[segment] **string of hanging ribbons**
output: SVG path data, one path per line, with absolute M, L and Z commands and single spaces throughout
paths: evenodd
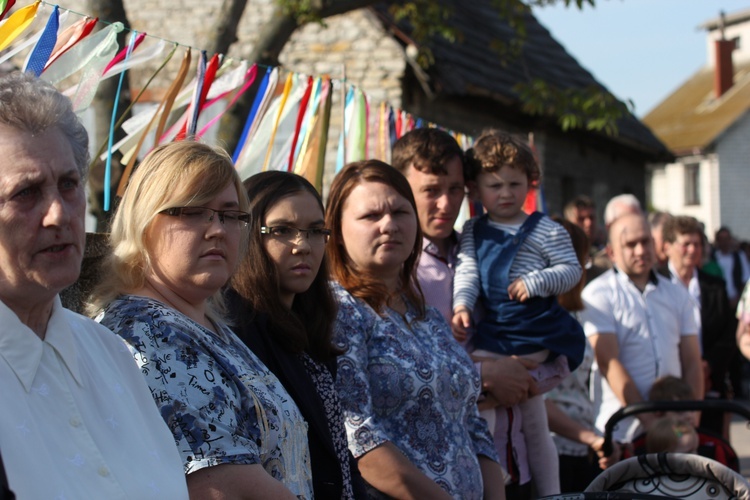
M 50 82 L 70 98 L 77 113 L 82 113 L 91 105 L 100 83 L 105 79 L 119 76 L 118 95 L 126 71 L 158 63 L 156 69 L 145 82 L 131 82 L 132 87 L 141 89 L 131 100 L 136 104 L 165 66 L 181 49 L 183 53 L 179 69 L 166 90 L 162 92 L 159 101 L 144 104 L 126 120 L 113 111 L 107 144 L 102 144 L 95 160 L 106 160 L 105 186 L 109 179 L 113 154 L 119 151 L 124 169 L 118 193 L 122 191 L 139 157 L 158 144 L 183 139 L 208 139 L 215 131 L 222 116 L 257 82 L 253 103 L 232 156 L 242 177 L 246 178 L 259 171 L 273 169 L 292 171 L 308 178 L 318 189 L 322 188 L 333 98 L 336 92 L 343 96 L 341 115 L 344 123 L 339 134 L 335 168 L 339 169 L 347 162 L 373 157 L 389 162 L 391 145 L 405 133 L 417 127 L 436 126 L 384 102 L 374 103 L 364 91 L 343 79 L 306 75 L 277 67 L 268 67 L 216 54 L 209 58 L 206 51 L 129 29 L 119 22 L 110 23 L 39 0 L 10 13 L 16 0 L 0 0 L 0 63 L 24 60 L 20 67 Z M 470 146 L 472 137 L 448 130 L 464 148 Z M 127 46 L 120 48 L 116 39 L 121 32 L 129 33 Z M 113 139 L 119 126 L 125 134 L 117 143 Z M 109 193 L 105 193 L 105 210 L 109 205 Z

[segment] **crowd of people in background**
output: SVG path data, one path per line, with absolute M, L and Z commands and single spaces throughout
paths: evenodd
M 724 413 L 642 413 L 618 423 L 612 448 L 604 446 L 603 427 L 619 408 L 642 401 L 732 399 L 741 389 L 742 355 L 750 358 L 750 297 L 748 256 L 726 226 L 718 229 L 710 246 L 702 224 L 693 217 L 662 212 L 646 214 L 633 194 L 617 194 L 600 213 L 590 197 L 576 196 L 557 217 L 522 211 L 528 192 L 537 188 L 542 172 L 527 143 L 500 130 L 485 130 L 466 153 L 445 131 L 425 127 L 408 132 L 395 144 L 391 165 L 372 159 L 346 165 L 333 179 L 326 202 L 307 179 L 288 172 L 264 172 L 242 180 L 225 151 L 189 139 L 156 147 L 140 162 L 115 210 L 106 258 L 83 311 L 66 310 L 58 294 L 77 281 L 85 248 L 84 217 L 89 138 L 65 97 L 41 79 L 17 73 L 0 79 L 0 151 L 6 159 L 0 180 L 0 374 L 0 498 L 334 498 L 527 499 L 583 490 L 599 473 L 633 452 L 639 439 L 645 451 L 700 452 L 703 431 L 726 439 L 729 421 Z M 483 206 L 458 232 L 456 223 L 466 196 Z

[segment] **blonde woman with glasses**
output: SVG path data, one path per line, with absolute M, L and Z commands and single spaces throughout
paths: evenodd
M 111 236 L 112 256 L 104 273 L 105 279 L 93 296 L 92 311 L 103 310 L 97 319 L 123 338 L 139 365 L 163 418 L 171 429 L 184 464 L 190 496 L 196 498 L 313 498 L 306 422 L 282 384 L 225 324 L 221 290 L 231 277 L 246 248 L 250 218 L 246 193 L 227 153 L 188 140 L 159 147 L 146 157 L 132 178 L 115 215 Z

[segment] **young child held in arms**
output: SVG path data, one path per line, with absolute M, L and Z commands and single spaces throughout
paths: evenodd
M 520 356 L 541 363 L 533 372 L 540 393 L 550 390 L 581 363 L 586 340 L 580 324 L 557 303 L 556 296 L 574 287 L 579 282 L 582 272 L 567 230 L 538 211 L 528 215 L 521 210 L 529 190 L 536 188 L 541 176 L 540 170 L 528 145 L 513 136 L 497 130 L 484 131 L 467 154 L 469 191 L 484 206 L 486 214 L 467 221 L 461 236 L 459 256 L 454 281 L 453 314 L 452 326 L 456 340 L 465 341 L 471 328 L 471 319 L 477 299 L 481 302 L 482 317 L 477 323 L 471 339 L 476 357 Z M 549 432 L 543 398 L 537 395 L 519 405 L 532 480 L 540 497 L 559 493 L 559 480 L 556 448 Z M 482 411 L 495 440 L 496 447 L 503 451 L 506 443 L 507 413 L 503 408 Z

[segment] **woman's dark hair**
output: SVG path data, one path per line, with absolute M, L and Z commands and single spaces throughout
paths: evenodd
M 300 193 L 309 193 L 315 197 L 322 212 L 324 208 L 319 194 L 310 182 L 298 175 L 280 171 L 268 171 L 254 175 L 243 182 L 250 201 L 249 210 L 251 215 L 249 248 L 232 280 L 232 287 L 242 298 L 248 302 L 254 311 L 268 315 L 268 326 L 274 337 L 285 349 L 297 353 L 306 352 L 318 362 L 327 361 L 340 353 L 332 343 L 332 326 L 336 316 L 336 304 L 329 286 L 328 266 L 325 257 L 315 278 L 307 291 L 296 294 L 290 312 L 280 301 L 280 282 L 276 267 L 264 249 L 260 228 L 264 223 L 266 214 L 280 199 Z
M 342 237 L 342 215 L 344 204 L 356 186 L 365 183 L 381 183 L 391 187 L 408 201 L 412 207 L 416 218 L 417 212 L 415 201 L 410 185 L 404 176 L 392 166 L 378 160 L 367 160 L 348 164 L 337 174 L 331 186 L 326 211 L 326 225 L 332 232 L 327 251 L 328 260 L 332 275 L 345 289 L 355 297 L 362 299 L 375 310 L 382 313 L 384 307 L 389 305 L 391 295 L 380 278 L 363 272 L 354 266 L 346 251 Z M 400 275 L 400 293 L 404 294 L 410 303 L 417 308 L 419 319 L 423 318 L 425 314 L 424 297 L 417 280 L 417 267 L 422 247 L 422 232 L 417 222 L 417 233 L 412 251 L 403 265 Z
M 583 271 L 580 279 L 573 288 L 557 296 L 559 304 L 566 310 L 572 312 L 584 310 L 584 305 L 581 296 L 582 291 L 586 283 L 586 266 L 589 255 L 590 243 L 587 236 L 581 227 L 567 220 L 557 216 L 553 216 L 552 220 L 563 226 L 570 236 L 573 248 Z

